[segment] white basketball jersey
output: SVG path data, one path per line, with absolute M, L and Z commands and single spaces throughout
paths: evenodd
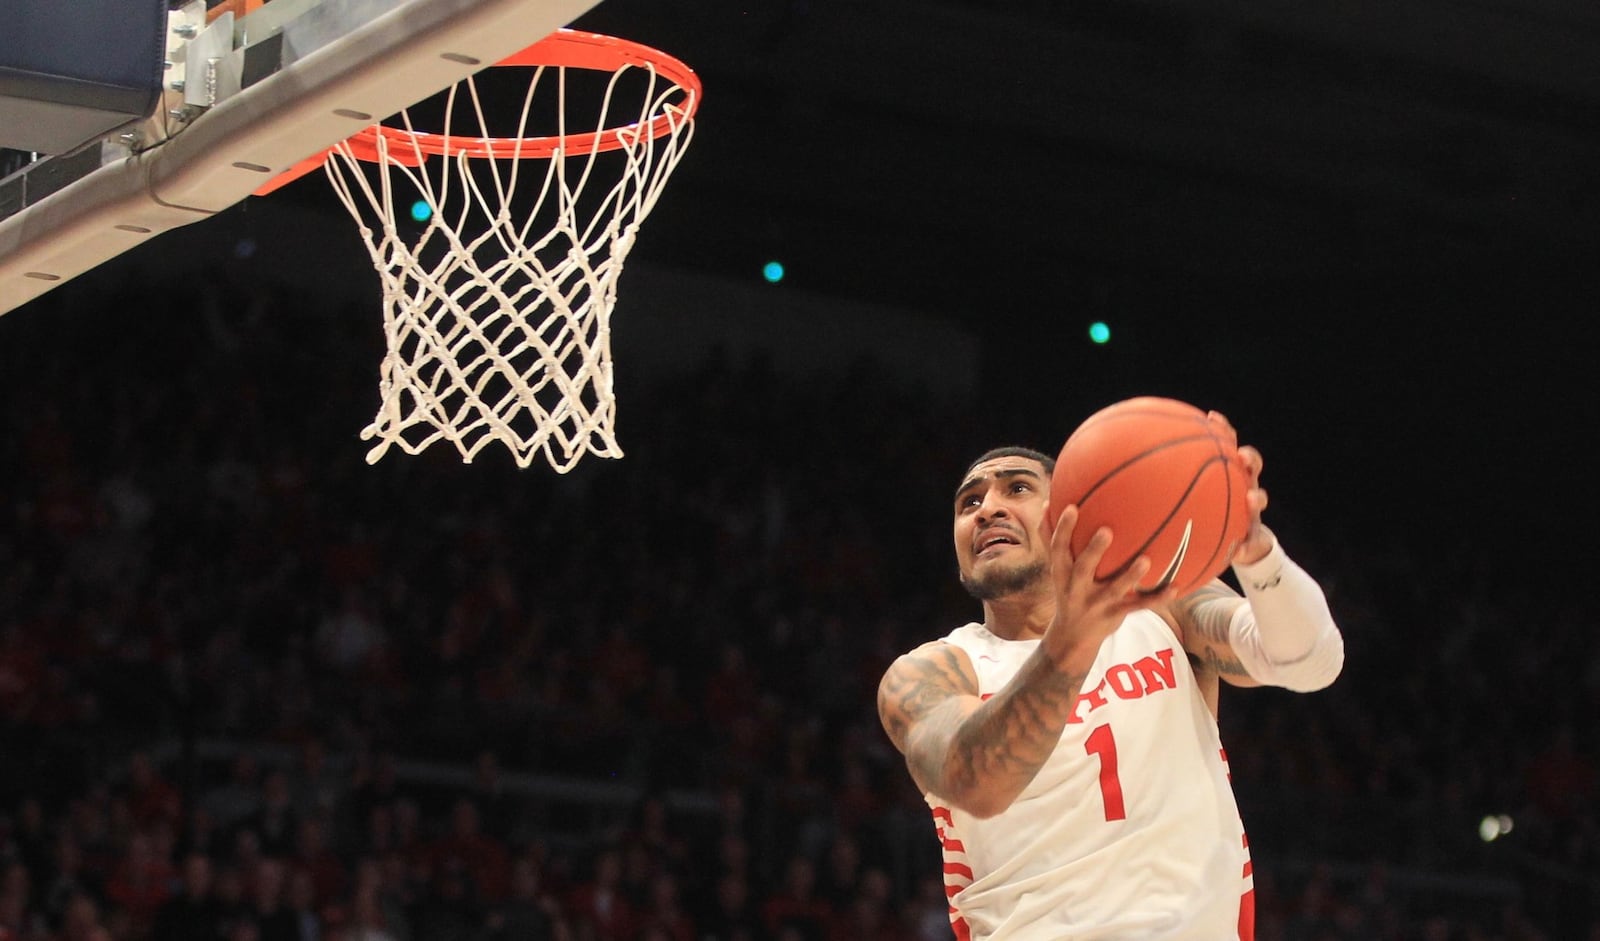
M 943 849 L 946 886 L 955 934 L 960 941 L 1178 941 L 1218 941 L 1253 938 L 1253 891 L 1248 850 L 1216 724 L 1204 701 L 1184 651 L 1168 624 L 1151 611 L 1133 613 L 1102 645 L 1060 741 L 1035 778 L 1008 809 L 991 819 L 979 819 L 927 794 Z M 1000 691 L 1037 647 L 1038 640 L 1008 641 L 970 623 L 944 638 L 969 654 L 984 698 Z

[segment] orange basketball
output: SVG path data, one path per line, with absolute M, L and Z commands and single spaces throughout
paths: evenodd
M 1248 527 L 1248 473 L 1238 457 L 1236 437 L 1229 425 L 1184 402 L 1159 397 L 1139 397 L 1116 403 L 1092 415 L 1075 430 L 1061 449 L 1051 483 L 1051 508 L 1076 504 L 1081 512 L 1072 537 L 1072 551 L 1079 554 L 1099 526 L 1109 527 L 1114 539 L 1095 574 L 1102 579 L 1118 576 L 1141 555 L 1148 555 L 1152 566 L 1139 583 L 1142 590 L 1156 589 L 1170 581 L 1183 594 L 1199 588 L 1225 570 Z

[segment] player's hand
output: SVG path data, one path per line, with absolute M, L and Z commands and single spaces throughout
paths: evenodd
M 1255 447 L 1240 444 L 1237 448 L 1238 459 L 1248 477 L 1248 488 L 1246 494 L 1246 502 L 1249 515 L 1249 522 L 1246 533 L 1230 560 L 1231 564 L 1250 564 L 1263 558 L 1271 551 L 1276 537 L 1262 522 L 1262 514 L 1268 504 L 1268 494 L 1260 485 L 1260 475 L 1263 465 L 1262 455 Z M 1233 442 L 1237 444 L 1237 435 L 1227 418 L 1219 412 L 1211 411 L 1207 417 L 1225 429 Z
M 1078 519 L 1078 507 L 1069 505 L 1061 511 L 1050 534 L 1051 574 L 1056 603 L 1055 617 L 1046 631 L 1043 642 L 1046 652 L 1056 663 L 1087 671 L 1105 638 L 1114 633 L 1128 613 L 1170 602 L 1176 595 L 1171 586 L 1150 594 L 1137 591 L 1139 582 L 1152 566 L 1148 557 L 1141 555 L 1117 577 L 1101 580 L 1094 575 L 1114 536 L 1106 526 L 1098 529 L 1075 558 L 1071 548 L 1072 533 Z

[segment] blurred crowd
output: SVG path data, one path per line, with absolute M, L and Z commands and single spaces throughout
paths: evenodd
M 1031 440 L 995 440 L 981 400 L 907 381 L 864 359 L 831 375 L 795 376 L 717 351 L 646 389 L 619 367 L 621 461 L 588 460 L 570 475 L 518 470 L 491 448 L 467 466 L 449 449 L 366 464 L 358 435 L 376 401 L 377 316 L 287 290 L 238 289 L 220 280 L 173 293 L 131 275 L 105 287 L 60 289 L 0 322 L 0 875 L 2 941 L 442 941 L 510 938 L 576 941 L 931 941 L 950 938 L 932 824 L 875 718 L 875 683 L 893 656 L 976 615 L 956 583 L 948 540 L 948 496 L 967 459 L 997 443 L 1052 447 L 1053 425 Z M 1261 941 L 1600 941 L 1600 831 L 1596 811 L 1600 670 L 1590 614 L 1565 592 L 1499 593 L 1484 551 L 1462 545 L 1448 567 L 1350 537 L 1327 508 L 1273 507 L 1273 524 L 1298 560 L 1322 580 L 1349 639 L 1346 675 L 1326 693 L 1224 692 L 1222 727 L 1255 856 Z M 556 778 L 631 797 L 616 813 L 515 783 Z

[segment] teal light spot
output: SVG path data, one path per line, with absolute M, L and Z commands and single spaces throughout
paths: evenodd
M 1096 344 L 1104 344 L 1108 342 L 1110 338 L 1110 329 L 1108 325 L 1103 322 L 1096 321 L 1089 326 L 1088 333 L 1091 340 Z
M 762 270 L 763 276 L 768 283 L 777 283 L 783 279 L 785 275 L 785 268 L 779 261 L 769 261 L 764 265 Z
M 410 206 L 410 215 L 413 220 L 419 222 L 427 222 L 431 217 L 433 213 L 432 207 L 424 200 L 417 200 Z

